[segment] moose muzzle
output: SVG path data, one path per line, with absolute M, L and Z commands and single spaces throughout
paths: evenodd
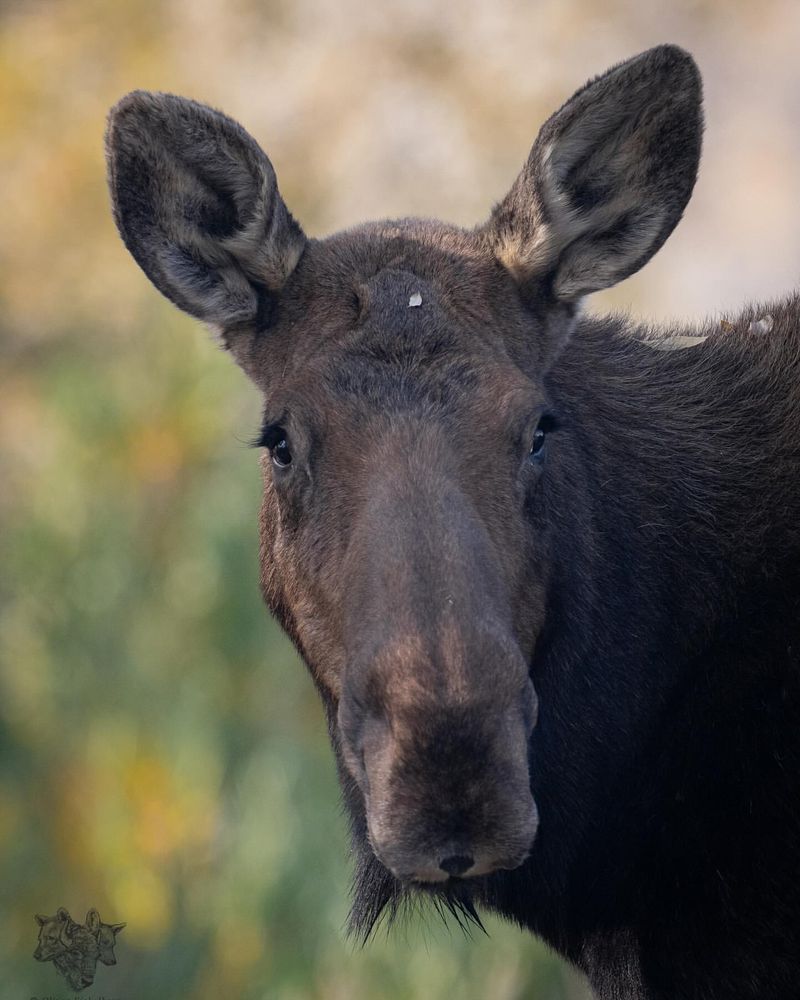
M 483 875 L 499 868 L 514 869 L 525 861 L 535 836 L 539 819 L 529 786 L 527 747 L 533 698 L 532 687 L 528 693 L 521 691 L 518 704 L 487 713 L 485 706 L 397 710 L 391 720 L 371 719 L 363 727 L 363 749 L 360 770 L 370 842 L 377 857 L 398 879 L 425 882 L 440 882 L 451 878 Z

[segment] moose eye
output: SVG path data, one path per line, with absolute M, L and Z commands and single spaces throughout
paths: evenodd
M 545 414 L 541 418 L 533 434 L 529 456 L 529 460 L 533 463 L 538 464 L 543 461 L 547 436 L 548 432 L 554 428 L 555 422 L 551 415 Z
M 274 444 L 271 449 L 271 454 L 273 463 L 277 468 L 282 469 L 286 468 L 292 463 L 292 456 L 287 439 L 283 437 Z
M 283 470 L 290 466 L 293 460 L 292 451 L 290 447 L 287 434 L 283 427 L 276 423 L 269 423 L 265 421 L 257 437 L 251 441 L 251 446 L 268 450 L 275 468 Z
M 535 459 L 540 456 L 541 456 L 544 449 L 546 437 L 546 432 L 541 427 L 537 427 L 534 433 L 530 453 L 531 459 Z

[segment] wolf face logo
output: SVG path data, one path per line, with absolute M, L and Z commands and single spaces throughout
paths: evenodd
M 114 949 L 117 935 L 124 927 L 125 923 L 107 924 L 102 922 L 97 909 L 91 908 L 87 913 L 85 926 L 73 920 L 65 908 L 60 907 L 53 918 L 37 914 L 35 918 L 39 926 L 39 942 L 32 956 L 40 962 L 51 961 L 72 989 L 81 990 L 93 983 L 98 960 L 109 966 L 116 964 Z

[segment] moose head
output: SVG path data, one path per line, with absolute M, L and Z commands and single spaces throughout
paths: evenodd
M 534 846 L 539 819 L 531 778 L 537 717 L 537 664 L 555 604 L 565 599 L 571 547 L 562 541 L 564 505 L 586 512 L 572 473 L 581 445 L 549 390 L 549 377 L 573 331 L 583 297 L 635 273 L 659 249 L 680 219 L 695 182 L 701 143 L 700 82 L 693 60 L 676 46 L 660 46 L 619 65 L 585 85 L 543 125 L 521 173 L 487 220 L 470 231 L 419 218 L 369 223 L 324 239 L 307 238 L 281 199 L 272 165 L 257 143 L 235 121 L 206 106 L 168 94 L 133 92 L 112 110 L 106 139 L 114 216 L 125 244 L 156 287 L 181 308 L 208 324 L 263 395 L 261 557 L 264 598 L 301 653 L 323 698 L 360 860 L 359 877 L 392 885 L 451 886 L 523 864 Z

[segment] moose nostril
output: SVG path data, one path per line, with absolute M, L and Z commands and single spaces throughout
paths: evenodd
M 454 855 L 441 860 L 439 864 L 441 869 L 451 876 L 460 876 L 470 869 L 474 865 L 474 860 L 471 856 L 463 855 Z

